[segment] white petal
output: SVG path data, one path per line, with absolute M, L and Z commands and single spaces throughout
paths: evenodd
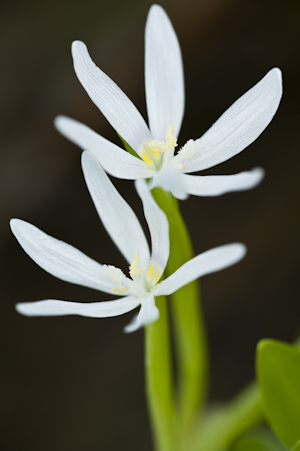
M 11 229 L 17 240 L 24 250 L 39 266 L 52 275 L 65 281 L 110 293 L 111 292 L 112 284 L 102 272 L 102 265 L 90 258 L 74 247 L 66 243 L 48 235 L 31 224 L 19 219 L 12 219 L 10 222 Z
M 85 125 L 77 121 L 63 116 L 60 116 L 55 119 L 55 125 L 59 132 L 74 143 L 83 149 L 92 152 L 106 171 L 116 177 L 124 179 L 129 179 L 148 178 L 153 177 L 154 173 L 147 163 L 138 158 L 133 156 L 121 148 L 102 137 Z
M 118 192 L 98 162 L 92 154 L 88 152 L 83 152 L 82 157 L 82 166 L 86 182 L 90 193 L 101 220 L 108 233 L 127 261 L 131 263 L 137 251 L 140 257 L 140 267 L 148 266 L 150 254 L 148 244 L 142 228 L 135 214 L 131 208 Z
M 155 187 L 161 187 L 166 191 L 172 193 L 174 197 L 181 200 L 185 200 L 188 196 L 181 182 L 181 175 L 174 167 L 170 165 L 165 165 L 167 166 L 162 167 L 158 173 L 156 173 L 150 184 L 150 189 L 153 189 Z
M 80 41 L 74 41 L 72 45 L 72 53 L 74 64 L 74 69 L 79 80 L 89 96 L 120 136 L 137 152 L 144 141 L 150 141 L 152 137 L 147 125 L 143 118 L 132 102 L 124 93 L 105 73 L 100 70 L 90 58 L 86 45 Z
M 277 68 L 272 68 L 264 78 L 235 102 L 214 124 L 200 139 L 196 140 L 197 150 L 196 154 L 186 162 L 186 172 L 193 172 L 212 167 L 231 158 L 243 150 L 258 138 L 271 121 L 278 108 L 282 94 L 282 80 L 281 71 Z
M 81 303 L 57 300 L 47 300 L 25 303 L 20 303 L 16 305 L 16 310 L 20 313 L 27 316 L 54 316 L 77 315 L 88 317 L 101 318 L 119 316 L 135 309 L 141 302 L 137 298 L 128 296 L 117 300 L 89 303 Z
M 178 40 L 172 25 L 164 10 L 159 5 L 153 5 L 150 9 L 146 25 L 145 34 L 145 79 L 147 110 L 148 114 L 150 129 L 155 139 L 164 142 L 167 128 L 171 124 L 174 128 L 175 136 L 179 135 L 184 112 L 184 78 L 181 52 Z
M 128 325 L 124 328 L 124 332 L 129 333 L 135 331 L 140 328 L 159 319 L 159 311 L 155 304 L 154 296 L 150 295 L 141 302 L 141 308 L 139 312 Z
M 138 193 L 142 201 L 146 220 L 150 231 L 152 252 L 151 259 L 160 269 L 162 275 L 169 257 L 169 249 L 170 245 L 169 240 L 169 226 L 167 218 L 165 214 L 158 206 L 154 200 L 145 181 L 143 180 L 138 180 L 135 184 Z
M 169 295 L 196 279 L 207 274 L 215 272 L 228 267 L 240 261 L 246 255 L 246 247 L 240 243 L 234 243 L 227 245 L 221 246 L 210 250 L 195 257 L 183 265 L 174 273 L 153 288 L 152 292 L 155 296 L 164 295 Z
M 260 183 L 264 176 L 264 170 L 261 168 L 255 168 L 250 171 L 247 171 L 232 175 L 212 176 L 201 176 L 181 174 L 181 181 L 185 191 L 191 195 L 206 196 L 218 196 L 230 192 L 247 190 L 255 187 Z

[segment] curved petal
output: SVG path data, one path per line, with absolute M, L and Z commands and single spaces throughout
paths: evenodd
M 221 246 L 210 250 L 195 257 L 183 265 L 169 277 L 158 284 L 153 288 L 152 292 L 155 296 L 164 295 L 170 295 L 182 287 L 200 277 L 220 270 L 228 267 L 240 261 L 246 255 L 246 247 L 240 243 L 235 243 L 227 245 Z
M 148 244 L 142 228 L 135 214 L 131 208 L 118 192 L 98 162 L 92 154 L 88 152 L 83 152 L 82 157 L 82 166 L 85 179 L 91 196 L 101 220 L 108 233 L 127 261 L 131 263 L 137 251 L 140 256 L 140 263 L 143 267 L 148 265 L 150 256 Z
M 10 222 L 11 229 L 16 238 L 23 249 L 32 259 L 36 263 L 43 269 L 52 275 L 60 279 L 65 281 L 110 293 L 112 286 L 112 282 L 103 274 L 101 265 L 78 250 L 74 247 L 66 243 L 48 235 L 33 225 L 20 219 L 12 219 Z
M 153 5 L 150 9 L 147 20 L 145 32 L 145 81 L 147 109 L 150 129 L 155 139 L 159 141 L 164 141 L 167 129 L 170 124 L 174 127 L 175 137 L 179 134 L 184 113 L 184 79 L 182 58 L 179 43 L 175 32 L 169 18 L 163 9 L 157 5 Z
M 128 179 L 149 178 L 154 176 L 154 171 L 148 167 L 150 166 L 140 159 L 132 155 L 104 138 L 85 125 L 70 118 L 60 116 L 55 119 L 55 125 L 59 132 L 71 141 L 83 149 L 92 152 L 106 171 L 117 178 Z
M 272 68 L 263 79 L 241 97 L 229 108 L 225 112 L 202 137 L 195 141 L 197 148 L 195 155 L 186 162 L 186 172 L 194 172 L 212 167 L 229 159 L 243 150 L 258 138 L 271 121 L 277 110 L 282 96 L 282 78 L 281 71 L 277 68 Z
M 166 165 L 156 173 L 151 182 L 149 186 L 151 190 L 156 187 L 161 187 L 166 191 L 172 193 L 174 197 L 181 200 L 185 200 L 188 196 L 188 195 L 184 189 L 183 185 L 181 182 L 181 174 L 171 165 Z
M 54 316 L 77 315 L 88 317 L 100 318 L 109 317 L 113 317 L 121 315 L 133 310 L 141 303 L 137 298 L 128 296 L 121 299 L 100 302 L 88 303 L 80 303 L 67 301 L 55 300 L 51 299 L 47 300 L 25 303 L 20 303 L 16 305 L 16 310 L 23 315 L 30 316 Z
M 139 312 L 128 325 L 124 328 L 124 332 L 128 333 L 133 332 L 142 327 L 159 319 L 159 311 L 155 304 L 154 296 L 150 295 L 141 302 L 141 308 Z
M 90 57 L 86 45 L 80 41 L 74 41 L 72 44 L 72 52 L 74 67 L 77 77 L 91 99 L 103 114 L 117 132 L 134 150 L 138 152 L 143 142 L 152 140 L 152 136 L 145 121 L 137 109 L 131 101 L 117 85 L 103 72 L 97 67 Z
M 191 195 L 204 196 L 218 196 L 230 192 L 247 190 L 256 187 L 262 180 L 265 173 L 262 168 L 255 168 L 250 171 L 247 171 L 232 175 L 212 176 L 201 176 L 181 174 L 181 181 L 185 191 Z
M 140 198 L 141 198 L 143 205 L 145 217 L 150 231 L 151 241 L 152 246 L 151 260 L 159 267 L 162 275 L 168 260 L 170 247 L 169 236 L 169 226 L 167 218 L 165 214 L 158 206 L 154 200 L 145 181 L 143 180 L 138 180 L 135 184 L 136 189 Z

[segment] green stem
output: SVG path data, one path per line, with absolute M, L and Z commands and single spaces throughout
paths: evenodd
M 148 403 L 148 407 L 156 451 L 174 451 L 179 450 L 178 427 L 175 405 L 171 356 L 170 335 L 169 331 L 167 303 L 166 298 L 161 296 L 155 299 L 156 305 L 160 311 L 160 320 L 150 324 L 145 327 L 145 362 L 146 384 L 146 391 Z
M 188 434 L 190 430 L 196 415 L 202 405 L 206 394 L 207 384 L 207 345 L 204 324 L 199 302 L 200 296 L 197 282 L 192 282 L 171 295 L 171 307 L 174 324 L 176 349 L 177 353 L 178 373 L 179 410 L 182 435 Z M 159 188 L 154 188 L 152 193 L 157 203 L 166 214 L 169 221 L 170 255 L 166 270 L 167 276 L 173 273 L 187 261 L 193 257 L 192 245 L 185 225 L 180 213 L 177 200 L 170 194 Z
M 238 437 L 249 429 L 260 423 L 264 420 L 261 406 L 259 389 L 256 383 L 252 383 L 245 389 L 234 399 L 227 404 L 216 409 L 203 419 L 191 442 L 188 447 L 189 451 L 223 451 L 229 447 Z

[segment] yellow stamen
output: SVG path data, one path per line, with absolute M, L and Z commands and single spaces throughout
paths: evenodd
M 149 266 L 149 269 L 146 277 L 147 281 L 150 281 L 151 279 L 152 285 L 155 285 L 157 283 L 161 276 L 161 273 L 159 269 L 153 264 Z
M 131 276 L 138 275 L 142 274 L 145 270 L 145 268 L 138 268 L 139 262 L 139 255 L 140 254 L 136 253 L 130 266 L 129 265 L 130 274 Z
M 155 158 L 159 158 L 160 156 L 160 152 L 158 151 L 149 149 L 151 153 Z
M 154 162 L 150 159 L 149 155 L 148 155 L 146 150 L 143 150 L 141 155 L 144 161 L 150 165 L 154 165 Z
M 170 147 L 177 147 L 177 139 L 174 134 L 174 129 L 172 125 L 169 125 L 169 126 L 166 133 L 166 137 L 165 137 L 167 145 Z
M 147 143 L 141 153 L 142 159 L 148 164 L 152 166 L 158 163 L 161 159 L 161 153 L 167 152 L 171 147 L 177 147 L 177 140 L 174 134 L 174 129 L 172 125 L 169 125 L 167 129 L 165 138 L 165 142 L 161 141 L 153 140 Z M 154 161 L 153 158 L 151 158 L 154 157 Z
M 123 286 L 120 288 L 115 288 L 111 290 L 112 293 L 119 294 L 123 294 L 127 293 L 128 289 L 127 287 Z
M 177 145 L 177 140 L 174 134 L 174 129 L 172 125 L 169 125 L 167 129 L 165 140 L 165 142 L 161 141 L 153 140 L 148 143 L 148 148 L 149 148 L 151 152 L 156 153 L 166 152 L 168 151 L 170 147 L 176 147 Z
M 170 146 L 164 142 L 160 142 L 155 140 L 153 140 L 148 143 L 148 145 L 149 149 L 153 152 L 164 152 L 168 151 Z

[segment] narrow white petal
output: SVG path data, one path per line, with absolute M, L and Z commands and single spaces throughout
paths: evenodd
M 201 176 L 181 174 L 181 181 L 185 191 L 191 195 L 204 196 L 218 196 L 230 192 L 247 190 L 255 187 L 260 183 L 264 176 L 264 170 L 261 168 L 255 168 L 250 171 L 247 171 L 232 175 L 212 176 Z
M 150 231 L 152 252 L 151 259 L 160 269 L 162 275 L 169 257 L 169 249 L 170 245 L 169 240 L 169 226 L 167 218 L 165 214 L 158 206 L 154 200 L 145 181 L 143 180 L 138 180 L 135 184 L 138 193 L 142 201 L 146 220 Z
M 182 58 L 179 43 L 176 34 L 170 21 L 163 8 L 157 5 L 153 5 L 150 9 L 147 20 L 145 32 L 145 79 L 147 110 L 148 114 L 150 129 L 155 139 L 159 141 L 164 141 L 167 128 L 170 124 L 174 127 L 175 137 L 179 134 L 184 113 L 184 79 Z
M 123 149 L 107 140 L 82 123 L 63 116 L 60 116 L 55 119 L 55 125 L 59 132 L 71 141 L 83 149 L 92 152 L 106 171 L 116 177 L 124 179 L 129 179 L 148 178 L 153 177 L 154 173 L 147 163 L 138 158 L 133 156 Z
M 128 296 L 121 299 L 100 302 L 88 303 L 81 303 L 57 300 L 47 300 L 25 303 L 20 303 L 16 305 L 16 310 L 20 313 L 27 316 L 54 316 L 77 315 L 88 317 L 101 318 L 119 316 L 135 309 L 141 302 L 137 298 Z
M 174 167 L 170 165 L 165 165 L 167 166 L 162 167 L 158 173 L 156 173 L 150 184 L 150 189 L 153 189 L 155 187 L 161 187 L 166 191 L 172 193 L 174 197 L 181 200 L 185 200 L 188 196 L 181 181 L 181 175 Z
M 150 295 L 141 302 L 141 308 L 139 312 L 128 325 L 124 328 L 124 332 L 128 333 L 133 332 L 142 327 L 159 319 L 159 311 L 155 304 L 154 296 Z
M 258 138 L 271 121 L 277 110 L 282 96 L 282 80 L 281 71 L 277 68 L 272 68 L 263 79 L 241 97 L 229 108 L 225 112 L 202 137 L 196 140 L 197 150 L 196 154 L 186 162 L 186 172 L 193 172 L 212 167 L 229 159 L 243 150 Z
M 102 272 L 102 265 L 90 258 L 74 247 L 66 243 L 48 235 L 33 225 L 20 219 L 12 219 L 10 222 L 11 229 L 17 240 L 24 250 L 39 266 L 52 275 L 62 280 L 72 283 L 111 293 L 112 283 Z
M 83 152 L 82 157 L 82 166 L 85 179 L 91 196 L 101 220 L 108 233 L 129 264 L 133 259 L 138 251 L 140 258 L 140 267 L 148 266 L 149 260 L 149 247 L 142 228 L 135 214 L 131 208 L 118 192 L 98 162 L 92 154 L 88 152 Z
M 187 284 L 200 277 L 220 270 L 228 267 L 240 261 L 246 255 L 246 247 L 240 243 L 235 243 L 227 245 L 221 246 L 210 250 L 195 257 L 183 265 L 174 273 L 153 288 L 152 292 L 155 296 L 164 295 L 169 295 L 176 291 Z
M 117 132 L 135 151 L 139 151 L 140 147 L 144 141 L 150 141 L 152 137 L 147 125 L 142 116 L 130 100 L 124 93 L 108 76 L 97 67 L 90 57 L 86 45 L 80 41 L 74 41 L 72 45 L 72 53 L 74 64 L 74 69 L 79 80 L 89 96 Z

